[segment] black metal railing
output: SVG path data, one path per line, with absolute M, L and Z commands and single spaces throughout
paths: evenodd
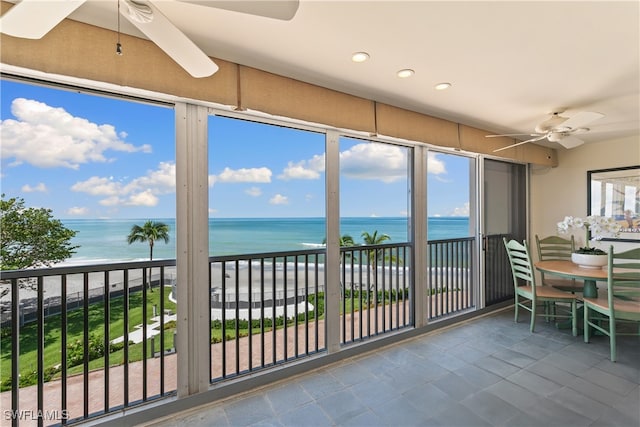
M 324 249 L 300 251 L 254 254 L 235 256 L 219 256 L 210 258 L 211 320 L 211 381 L 215 382 L 317 353 L 325 349 L 324 334 L 319 332 L 324 318 L 325 287 L 324 276 Z
M 3 422 L 9 418 L 14 426 L 33 419 L 36 425 L 74 423 L 175 394 L 177 387 L 176 350 L 176 296 L 180 289 L 176 281 L 175 259 L 153 261 L 50 268 L 0 272 L 0 363 L 0 405 L 3 409 Z M 214 383 L 310 356 L 325 351 L 325 249 L 214 257 L 209 258 L 211 347 L 210 381 Z M 340 316 L 341 344 L 346 345 L 413 325 L 414 287 L 428 287 L 429 320 L 473 309 L 475 288 L 472 283 L 473 261 L 473 239 L 454 239 L 429 242 L 430 270 L 427 284 L 413 284 L 412 249 L 410 243 L 341 247 L 341 312 Z
M 433 240 L 428 242 L 429 269 L 427 276 L 427 303 L 428 319 L 432 320 L 466 311 L 475 307 L 475 296 L 476 288 L 473 280 L 475 268 L 474 247 L 475 237 L 468 238 Z
M 3 409 L 3 422 L 10 420 L 14 426 L 21 422 L 40 425 L 72 423 L 172 394 L 176 389 L 175 369 L 167 371 L 167 358 L 174 358 L 168 316 L 175 312 L 175 303 L 169 313 L 166 307 L 171 292 L 165 288 L 175 280 L 175 260 L 122 263 L 1 272 L 0 288 L 3 295 L 0 308 L 2 334 L 0 360 L 2 367 L 0 371 L 0 405 Z M 159 346 L 156 351 L 156 336 Z
M 485 290 L 485 302 L 486 306 L 495 304 L 514 298 L 514 289 L 513 280 L 510 263 L 504 246 L 503 237 L 509 240 L 516 237 L 509 234 L 497 234 L 484 237 L 485 265 L 485 272 L 484 276 Z
M 341 344 L 357 341 L 412 325 L 411 312 L 412 305 L 410 298 L 413 293 L 410 289 L 411 243 L 355 246 L 341 248 Z

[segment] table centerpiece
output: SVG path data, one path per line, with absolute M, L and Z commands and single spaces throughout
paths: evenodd
M 562 221 L 557 224 L 558 234 L 564 234 L 568 233 L 570 229 L 584 229 L 586 234 L 585 242 L 585 246 L 581 247 L 572 254 L 572 262 L 583 268 L 599 269 L 606 265 L 608 261 L 607 252 L 595 247 L 591 247 L 589 242 L 600 240 L 605 237 L 615 237 L 619 235 L 620 226 L 613 218 L 596 215 L 591 215 L 584 218 L 567 216 Z

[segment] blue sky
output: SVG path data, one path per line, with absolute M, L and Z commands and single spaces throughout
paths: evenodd
M 24 197 L 27 206 L 52 208 L 56 218 L 175 218 L 175 182 L 174 111 L 170 108 L 1 80 L 1 191 L 8 197 Z M 324 134 L 221 117 L 209 116 L 209 153 L 210 215 L 220 217 L 320 217 L 325 215 L 324 168 Z M 340 142 L 341 181 L 341 216 L 405 216 L 408 208 L 407 164 L 408 148 L 344 138 Z M 432 153 L 429 158 L 429 216 L 468 216 L 468 159 L 458 156 Z

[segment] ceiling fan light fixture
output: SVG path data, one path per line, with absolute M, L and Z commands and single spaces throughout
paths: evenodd
M 367 61 L 370 57 L 370 55 L 366 52 L 361 51 L 363 52 L 357 52 L 353 53 L 352 57 L 352 61 L 357 63 L 361 63 Z
M 549 131 L 555 128 L 567 120 L 568 118 L 560 116 L 561 112 L 554 112 L 550 118 L 542 122 L 536 126 L 535 131 L 538 133 L 544 133 Z
M 547 135 L 547 139 L 551 142 L 558 142 L 564 138 L 566 136 L 568 136 L 563 132 L 551 132 Z
M 407 78 L 413 76 L 415 73 L 415 71 L 411 69 L 402 69 L 397 72 L 397 76 L 400 78 Z

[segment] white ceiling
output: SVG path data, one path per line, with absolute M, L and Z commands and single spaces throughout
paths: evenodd
M 567 118 L 580 111 L 596 111 L 606 115 L 590 125 L 591 131 L 578 136 L 589 143 L 623 137 L 640 136 L 640 1 L 586 1 L 365 1 L 301 0 L 296 15 L 289 22 L 170 0 L 155 0 L 156 4 L 168 18 L 209 55 L 344 92 L 500 133 L 528 133 L 551 112 L 562 107 Z M 116 0 L 86 3 L 70 16 L 74 19 L 112 29 L 116 28 Z M 351 54 L 358 51 L 368 51 L 371 60 L 363 63 L 352 63 Z M 396 72 L 404 68 L 415 69 L 415 75 L 407 79 L 396 78 Z M 454 86 L 444 91 L 434 91 L 434 84 L 448 81 Z M 123 18 L 121 29 L 135 35 L 141 35 Z M 547 142 L 542 144 L 565 150 L 557 144 Z M 124 46 L 125 55 L 136 55 Z

